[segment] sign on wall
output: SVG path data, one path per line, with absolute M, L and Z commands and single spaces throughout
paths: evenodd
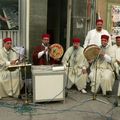
M 19 13 L 18 10 L 19 6 L 18 8 L 19 4 L 19 0 L 0 0 L 0 30 L 18 30 L 19 29 L 19 25 L 18 22 L 19 24 L 18 17 L 19 16 L 18 13 Z
M 112 21 L 111 26 L 111 35 L 114 37 L 118 35 L 120 35 L 120 6 L 116 5 L 112 5 L 111 10 Z

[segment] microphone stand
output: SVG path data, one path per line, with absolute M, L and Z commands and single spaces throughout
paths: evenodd
M 98 55 L 94 61 L 95 67 L 95 77 L 94 75 L 95 79 L 94 90 L 92 98 L 86 99 L 88 100 L 83 100 L 82 103 L 86 103 L 86 102 L 91 101 L 94 100 L 92 101 L 96 101 L 106 104 L 110 104 L 107 102 L 97 98 L 96 96 L 97 96 L 96 90 L 96 86 L 97 82 L 96 84 L 97 78 L 97 63 L 101 50 Z
M 92 98 L 90 98 L 82 101 L 81 103 L 82 104 L 89 102 L 89 101 L 97 101 L 108 105 L 110 103 L 107 102 L 97 98 L 97 92 L 96 92 L 96 81 L 97 81 L 97 63 L 99 56 L 100 55 L 101 51 L 99 53 L 94 61 L 94 64 L 95 64 L 95 76 L 94 76 L 95 78 L 94 79 L 95 79 L 95 84 L 94 84 L 94 92 L 93 92 L 93 95 Z M 107 120 L 109 120 L 107 116 Z M 110 120 L 111 120 L 111 119 Z
M 25 67 L 24 68 L 24 72 L 25 86 L 25 104 L 28 103 L 28 99 L 27 88 L 27 84 L 26 77 L 27 79 L 26 70 L 27 72 L 26 67 L 26 59 L 24 58 L 28 58 L 26 56 L 21 54 L 12 48 L 11 49 L 12 51 L 19 55 L 19 61 L 20 63 L 24 63 Z M 20 81 L 20 72 L 19 74 L 19 84 L 21 90 Z M 22 62 L 20 59 L 21 55 L 23 57 Z M 20 66 L 19 68 L 19 73 L 20 71 Z M 21 95 L 20 96 L 21 98 Z
M 68 63 L 67 74 L 66 84 L 65 91 L 66 89 L 65 95 L 67 98 L 68 94 L 68 90 L 67 92 L 68 89 L 67 88 L 69 76 L 69 72 L 70 62 Z
M 19 61 L 21 56 L 23 57 L 23 59 L 28 58 L 26 56 L 21 54 L 15 50 L 16 49 L 11 48 L 12 51 L 19 55 Z
M 120 106 L 120 104 L 118 104 L 118 95 L 117 94 L 119 89 L 120 79 L 120 75 L 117 75 L 117 77 L 118 83 L 116 87 L 117 89 L 115 96 L 115 100 L 113 104 L 115 106 L 113 107 L 117 107 Z
M 88 101 L 91 100 L 96 100 L 103 103 L 108 104 L 108 103 L 100 99 L 96 98 L 97 94 L 96 92 L 96 88 L 97 82 L 96 83 L 97 79 L 97 63 L 100 53 L 99 53 L 97 57 L 94 61 L 95 65 L 95 82 L 94 89 L 93 96 L 90 100 L 89 98 Z M 100 52 L 101 52 L 101 51 L 100 50 Z
M 117 91 L 115 97 L 115 102 L 113 103 L 115 107 L 116 107 L 120 106 L 120 104 L 118 104 L 118 94 L 117 96 L 120 85 L 120 69 L 119 71 L 119 75 L 117 75 L 117 78 L 118 82 L 117 87 L 116 85 Z
M 25 65 L 24 70 L 24 78 L 25 82 L 24 80 L 25 84 L 25 99 L 24 103 L 27 104 L 28 104 L 28 90 L 27 92 L 28 88 L 27 88 L 29 84 L 27 80 L 27 72 L 26 74 L 27 70 L 26 59 L 25 60 L 26 56 L 25 55 L 21 55 L 23 56 L 22 63 Z
M 67 74 L 66 85 L 65 90 L 66 90 L 65 94 L 66 98 L 68 96 L 68 92 L 67 85 L 68 87 L 69 74 L 70 62 L 71 57 L 74 51 L 74 47 L 73 50 L 70 56 L 69 55 L 69 59 L 67 61 L 68 65 L 67 70 Z
M 111 112 L 111 116 L 110 117 L 111 119 L 109 120 L 112 120 L 112 116 L 113 112 L 116 107 L 120 107 L 120 104 L 118 102 L 118 94 L 117 96 L 119 88 L 120 86 L 119 87 L 120 83 L 120 69 L 119 71 L 119 75 L 117 75 L 117 78 L 118 82 L 116 86 L 117 90 L 115 96 L 115 100 L 112 107 L 107 113 L 107 114 Z

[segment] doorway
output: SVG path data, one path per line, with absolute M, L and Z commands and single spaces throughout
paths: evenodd
M 47 34 L 48 32 L 51 36 L 51 44 L 56 43 L 58 43 L 62 45 L 65 50 L 66 46 L 66 32 L 67 16 L 67 0 L 48 0 L 48 4 L 47 19 Z

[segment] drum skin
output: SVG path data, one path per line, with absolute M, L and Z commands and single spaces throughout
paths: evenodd
M 63 48 L 60 44 L 54 43 L 56 44 L 53 44 L 49 47 L 50 49 L 49 53 L 50 57 L 54 58 L 52 59 L 57 59 L 61 58 L 64 52 Z
M 91 45 L 90 45 L 85 48 L 83 54 L 84 52 L 84 55 L 88 61 L 94 61 L 99 55 L 101 50 L 97 45 L 93 44 Z

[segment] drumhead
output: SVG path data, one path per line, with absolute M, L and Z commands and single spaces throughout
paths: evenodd
M 88 61 L 93 61 L 99 54 L 101 49 L 97 46 L 97 45 L 93 44 L 88 46 L 84 49 L 84 55 Z
M 50 57 L 55 58 L 53 59 L 58 59 L 62 57 L 64 51 L 62 46 L 59 44 L 52 44 L 50 47 L 50 52 L 49 53 Z

